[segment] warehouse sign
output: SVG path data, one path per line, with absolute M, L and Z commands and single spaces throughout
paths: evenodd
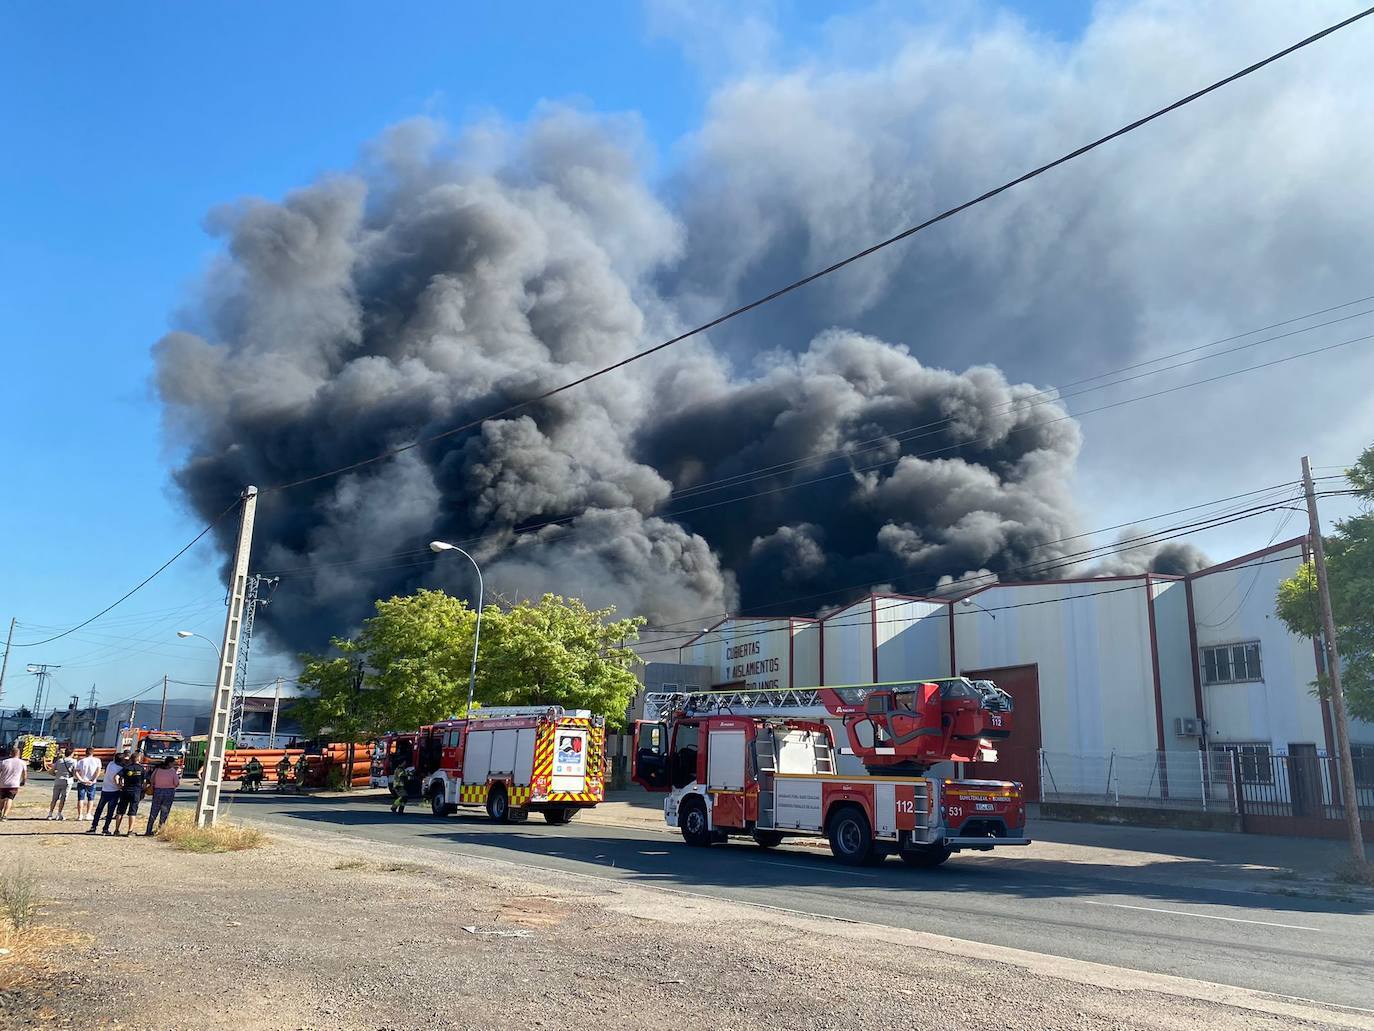
M 719 660 L 715 662 L 719 683 L 740 684 L 748 690 L 772 690 L 790 686 L 789 669 L 790 626 L 786 621 L 759 621 L 723 626 L 716 632 L 723 632 L 718 647 Z

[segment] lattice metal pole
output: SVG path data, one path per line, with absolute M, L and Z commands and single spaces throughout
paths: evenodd
M 257 495 L 257 487 L 249 486 L 243 491 L 240 527 L 234 553 L 234 561 L 229 582 L 229 601 L 216 681 L 204 769 L 197 801 L 196 824 L 202 827 L 213 825 L 216 820 L 221 787 L 236 666 L 240 643 Z
M 242 734 L 247 686 L 248 663 L 255 617 L 259 601 L 260 575 L 254 574 L 247 577 L 239 648 L 235 676 L 235 681 L 228 726 L 228 738 L 237 743 Z

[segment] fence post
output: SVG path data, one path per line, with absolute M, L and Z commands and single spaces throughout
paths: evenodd
M 1042 746 L 1038 750 L 1039 786 L 1039 800 L 1042 805 L 1045 800 L 1045 753 Z
M 1208 802 L 1207 767 L 1204 751 L 1199 750 L 1198 754 L 1199 762 L 1202 812 L 1206 813 Z

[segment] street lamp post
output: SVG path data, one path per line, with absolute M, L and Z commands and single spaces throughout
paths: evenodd
M 429 548 L 436 554 L 451 551 L 456 551 L 468 559 L 477 574 L 479 589 L 473 651 L 470 670 L 470 682 L 465 717 L 471 719 L 475 688 L 475 682 L 483 605 L 484 585 L 480 568 L 470 554 L 453 544 L 437 540 L 431 542 Z
M 994 612 L 976 603 L 970 598 L 963 598 L 960 602 L 961 606 L 976 608 L 989 615 L 991 619 L 996 620 L 996 616 Z

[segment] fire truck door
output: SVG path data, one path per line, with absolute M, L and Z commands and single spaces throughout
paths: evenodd
M 667 760 L 667 745 L 668 741 L 667 726 L 663 722 L 635 721 L 635 748 L 632 759 L 632 780 L 651 791 L 667 791 L 669 787 L 669 770 Z
M 745 732 L 741 730 L 711 730 L 708 740 L 707 766 L 708 789 L 738 791 L 745 787 L 745 763 L 746 751 Z
M 468 730 L 467 743 L 463 764 L 461 782 L 465 784 L 480 784 L 485 785 L 489 774 L 493 734 L 487 730 L 475 731 Z

